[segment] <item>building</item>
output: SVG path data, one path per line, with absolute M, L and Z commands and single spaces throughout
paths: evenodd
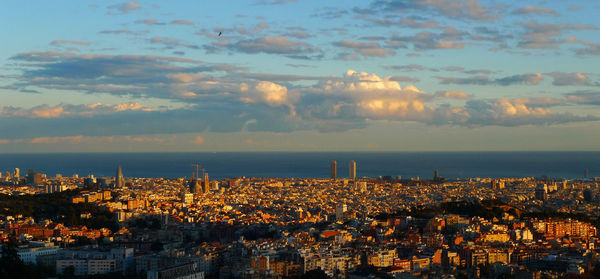
M 183 192 L 182 194 L 181 201 L 184 205 L 188 205 L 192 203 L 193 201 L 194 195 L 191 193 L 187 193 Z
M 332 162 L 331 160 L 330 171 L 330 178 L 333 179 L 337 179 L 337 163 L 334 159 Z
M 118 166 L 117 169 L 115 179 L 115 187 L 120 188 L 124 186 L 124 179 L 122 170 L 121 166 Z
M 103 252 L 95 250 L 62 250 L 57 254 L 56 267 L 57 274 L 62 274 L 67 267 L 73 266 L 74 270 L 74 275 L 79 276 L 85 276 L 99 274 L 104 274 L 114 272 L 124 272 L 129 270 L 133 270 L 134 266 L 133 256 L 134 248 L 114 248 L 107 252 Z
M 345 203 L 341 203 L 336 205 L 336 220 L 339 221 L 344 221 L 344 217 L 346 212 L 347 212 L 347 206 Z
M 548 198 L 547 189 L 548 189 L 546 184 L 541 184 L 537 186 L 535 190 L 535 197 L 537 200 L 544 201 Z
M 152 270 L 147 272 L 147 279 L 204 279 L 204 272 L 198 271 L 197 265 L 194 263 L 188 263 L 172 267 L 164 268 L 160 270 Z
M 46 185 L 45 186 L 45 192 L 48 193 L 52 193 L 65 191 L 68 189 L 66 185 L 60 184 L 48 184 Z
M 195 178 L 193 174 L 192 176 L 189 183 L 190 191 L 193 194 L 201 194 L 202 192 L 202 188 L 199 179 Z
M 203 176 L 203 191 L 204 193 L 208 193 L 210 190 L 210 182 L 208 173 L 204 173 Z
M 32 169 L 28 169 L 28 173 L 26 178 L 27 180 L 27 184 L 32 185 L 37 185 L 42 184 L 42 174 L 38 172 L 36 172 Z
M 351 160 L 349 164 L 349 179 L 356 179 L 356 173 L 357 165 L 355 161 L 353 160 Z
M 42 242 L 38 242 L 32 241 L 34 242 L 30 242 L 29 247 L 23 248 L 19 248 L 17 253 L 19 257 L 25 264 L 30 265 L 35 265 L 39 263 L 38 260 L 45 257 L 55 257 L 58 251 L 62 249 L 58 247 L 51 243 Z

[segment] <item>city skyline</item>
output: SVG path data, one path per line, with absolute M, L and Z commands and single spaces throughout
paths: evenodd
M 10 2 L 0 3 L 0 23 L 8 27 L 0 54 L 0 153 L 54 152 L 317 151 L 414 151 L 597 150 L 600 136 L 600 73 L 598 69 L 600 46 L 597 15 L 600 5 L 593 1 L 536 1 L 518 4 L 511 1 L 412 1 L 390 0 L 356 1 L 256 1 L 248 2 L 191 3 L 180 1 L 63 1 L 55 4 L 46 1 Z

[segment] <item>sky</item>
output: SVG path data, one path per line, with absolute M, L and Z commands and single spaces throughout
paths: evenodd
M 600 150 L 600 2 L 591 0 L 551 1 L 450 0 L 314 0 L 182 1 L 32 0 L 0 2 L 0 137 L 0 153 L 22 152 L 199 152 L 250 151 L 496 151 L 519 150 Z

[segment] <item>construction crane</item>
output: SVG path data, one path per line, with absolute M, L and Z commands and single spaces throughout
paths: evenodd
M 196 179 L 199 179 L 199 171 L 200 165 L 198 164 L 191 164 L 191 165 L 196 167 Z M 203 173 L 203 179 L 205 174 L 205 169 L 203 168 L 201 169 Z

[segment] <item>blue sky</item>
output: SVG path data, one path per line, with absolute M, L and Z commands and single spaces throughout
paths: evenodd
M 443 151 L 466 150 L 599 150 L 600 129 L 600 37 L 599 2 L 589 1 L 392 0 L 348 1 L 259 0 L 249 1 L 8 1 L 0 2 L 0 23 L 3 27 L 0 49 L 0 152 L 207 151 Z

